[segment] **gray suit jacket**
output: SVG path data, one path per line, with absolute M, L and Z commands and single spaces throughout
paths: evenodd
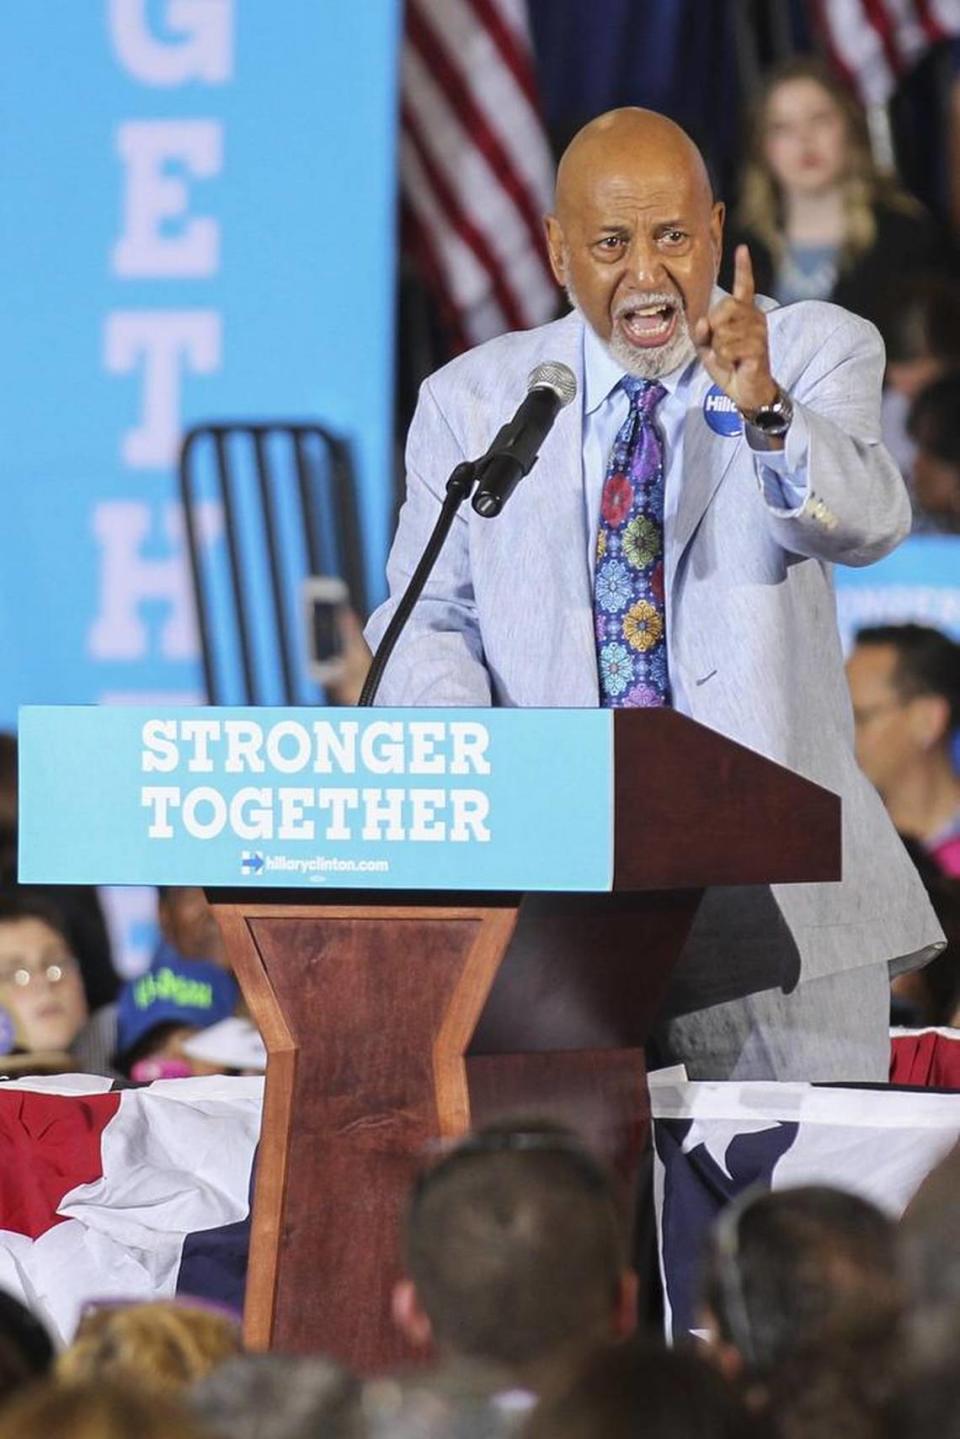
M 810 302 L 769 310 L 771 368 L 802 411 L 810 434 L 810 494 L 799 512 L 781 512 L 766 504 L 746 439 L 718 436 L 705 422 L 701 401 L 712 381 L 702 368 L 695 380 L 684 432 L 684 474 L 675 520 L 665 534 L 666 617 L 670 674 L 680 679 L 685 709 L 693 718 L 841 794 L 843 802 L 843 881 L 726 892 L 722 942 L 707 915 L 691 936 L 687 964 L 700 1005 L 758 987 L 782 986 L 885 959 L 898 969 L 924 961 L 943 938 L 925 894 L 876 793 L 854 762 L 851 712 L 836 624 L 832 564 L 864 565 L 888 553 L 910 530 L 910 510 L 903 481 L 879 440 L 883 348 L 874 327 L 831 304 Z M 534 466 L 498 520 L 487 521 L 465 507 L 384 676 L 379 702 L 395 705 L 597 706 L 598 686 L 582 469 L 582 409 L 579 397 L 562 411 Z M 376 646 L 435 522 L 446 479 L 459 460 L 481 454 L 523 394 L 530 369 L 545 360 L 569 364 L 582 388 L 582 320 L 574 314 L 536 330 L 500 336 L 450 363 L 424 383 L 407 444 L 408 489 L 388 567 L 391 597 L 371 618 L 367 638 Z

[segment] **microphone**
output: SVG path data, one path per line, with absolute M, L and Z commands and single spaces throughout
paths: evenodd
M 529 376 L 527 394 L 511 420 L 502 427 L 478 465 L 479 482 L 472 501 L 473 510 L 487 519 L 497 516 L 518 483 L 536 463 L 540 446 L 548 435 L 560 410 L 574 398 L 577 389 L 576 376 L 567 365 L 557 362 L 547 362 L 537 366 Z

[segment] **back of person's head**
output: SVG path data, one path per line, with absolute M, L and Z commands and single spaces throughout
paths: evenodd
M 901 1265 L 910 1305 L 914 1311 L 926 1312 L 955 1307 L 960 1312 L 960 1143 L 958 1143 L 927 1176 L 908 1204 L 898 1227 L 897 1240 Z
M 780 1439 L 817 1439 L 821 1434 L 845 1434 L 850 1439 L 874 1439 L 899 1359 L 903 1297 L 896 1264 L 895 1229 L 891 1221 L 866 1200 L 838 1190 L 812 1186 L 744 1197 L 724 1211 L 712 1237 L 705 1282 L 705 1300 L 713 1350 L 723 1371 L 739 1380 L 766 1414 Z
M 4 1401 L 20 1387 L 47 1374 L 52 1364 L 54 1352 L 50 1336 L 40 1321 L 17 1298 L 0 1289 L 0 1402 Z
M 627 1263 L 624 1227 L 608 1175 L 572 1131 L 541 1123 L 489 1127 L 463 1142 L 420 1178 L 410 1202 L 405 1235 L 405 1259 L 409 1278 L 395 1292 L 394 1313 L 409 1338 L 424 1345 L 433 1339 L 442 1350 L 517 1368 L 533 1364 L 629 1330 L 635 1313 L 635 1290 Z
M 56 1374 L 62 1381 L 95 1383 L 101 1380 L 134 1383 L 152 1391 L 178 1392 L 207 1375 L 219 1364 L 242 1351 L 239 1323 L 224 1312 L 180 1301 L 159 1301 L 150 1303 L 118 1304 L 99 1307 L 83 1315 L 73 1342 L 56 1360 Z
M 604 1347 L 589 1358 L 568 1385 L 545 1397 L 534 1411 L 524 1431 L 524 1439 L 637 1439 L 734 1439 L 758 1433 L 758 1427 L 732 1389 L 705 1359 L 689 1351 L 667 1351 L 649 1342 L 633 1341 Z
M 339 1425 L 358 1389 L 358 1383 L 334 1361 L 320 1357 L 298 1357 L 275 1354 L 248 1354 L 229 1359 L 197 1384 L 185 1396 L 188 1407 L 215 1439 L 313 1439 Z
M 31 1387 L 15 1397 L 0 1410 L 0 1439 L 206 1439 L 205 1433 L 178 1404 L 154 1393 L 108 1382 L 61 1384 L 47 1381 Z
M 828 1187 L 810 1186 L 744 1196 L 723 1212 L 710 1239 L 703 1294 L 717 1338 L 737 1351 L 748 1373 L 764 1376 L 808 1346 L 822 1347 L 833 1339 L 859 1341 L 885 1340 L 898 1325 L 904 1301 L 897 1271 L 895 1226 L 881 1211 L 861 1197 Z

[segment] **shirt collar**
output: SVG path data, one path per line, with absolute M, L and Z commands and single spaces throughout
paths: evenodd
M 584 414 L 592 414 L 608 398 L 624 377 L 624 370 L 586 320 L 584 320 L 583 360 L 584 364 Z M 676 394 L 682 383 L 687 382 L 697 361 L 695 357 L 690 362 L 659 378 L 659 382 L 670 395 Z

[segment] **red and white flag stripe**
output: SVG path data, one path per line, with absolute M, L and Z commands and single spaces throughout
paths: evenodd
M 883 105 L 890 99 L 899 81 L 933 44 L 960 35 L 960 0 L 813 0 L 821 29 L 834 63 L 845 74 L 866 106 Z
M 524 0 L 407 0 L 401 95 L 400 173 L 408 241 L 428 272 L 460 345 L 466 347 L 508 330 L 538 325 L 554 316 L 558 294 L 547 264 L 541 218 L 551 204 L 554 167 L 538 109 Z
M 263 1079 L 216 1076 L 158 1082 L 143 1088 L 113 1091 L 109 1080 L 81 1075 L 0 1082 L 0 1287 L 28 1304 L 60 1343 L 70 1341 L 84 1305 L 92 1300 L 148 1300 L 172 1297 L 182 1286 L 186 1263 L 192 1274 L 189 1292 L 209 1298 L 236 1298 L 222 1291 L 216 1241 L 247 1218 L 252 1165 L 260 1127 Z M 212 1285 L 198 1281 L 209 1244 L 213 1246 Z M 242 1256 L 246 1235 L 235 1240 Z

